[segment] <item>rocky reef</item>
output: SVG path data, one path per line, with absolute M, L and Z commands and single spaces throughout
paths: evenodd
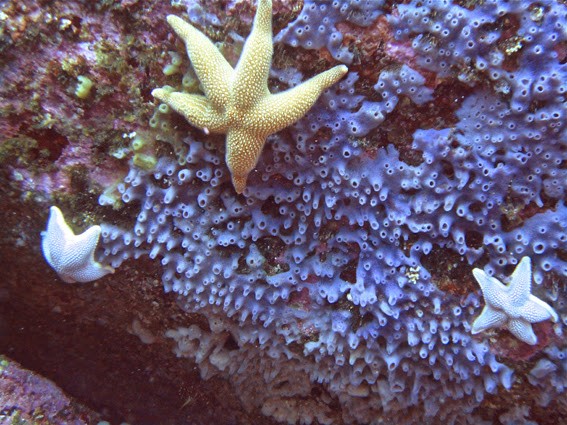
M 567 207 L 565 203 L 566 162 L 567 8 L 562 2 L 432 0 L 400 2 L 352 0 L 273 2 L 274 53 L 268 89 L 280 93 L 335 65 L 348 65 L 348 75 L 328 89 L 300 121 L 269 137 L 242 194 L 235 193 L 225 159 L 224 138 L 194 128 L 165 104 L 156 104 L 149 93 L 158 86 L 198 95 L 202 89 L 181 44 L 169 31 L 164 16 L 174 14 L 184 17 L 214 42 L 232 66 L 237 62 L 256 7 L 248 1 L 130 1 L 116 2 L 9 2 L 1 7 L 2 86 L 0 163 L 5 197 L 2 258 L 13 258 L 12 245 L 27 253 L 16 261 L 1 302 L 12 303 L 22 293 L 27 308 L 35 304 L 18 271 L 32 262 L 34 293 L 55 303 L 41 306 L 54 316 L 70 313 L 86 326 L 84 306 L 101 297 L 87 312 L 102 333 L 107 326 L 115 343 L 125 332 L 130 340 L 121 353 L 119 342 L 112 352 L 118 359 L 130 353 L 153 379 L 172 378 L 171 392 L 190 385 L 187 403 L 178 402 L 175 423 L 207 423 L 196 400 L 220 406 L 216 423 L 249 423 L 254 420 L 304 424 L 437 423 L 555 423 L 553 417 L 566 414 L 567 356 Z M 523 257 L 530 257 L 533 270 L 532 294 L 550 305 L 560 318 L 532 325 L 538 340 L 532 346 L 497 328 L 473 336 L 471 324 L 480 315 L 484 301 L 472 272 L 475 267 L 505 282 Z M 117 270 L 94 284 L 65 285 L 40 262 L 39 230 L 43 229 L 49 206 L 57 204 L 77 231 L 98 223 L 102 230 L 95 261 Z M 113 419 L 152 424 L 127 400 L 131 416 L 116 404 L 107 411 Z M 34 220 L 32 227 L 19 227 L 16 217 L 31 209 Z M 24 349 L 9 342 L 1 348 L 15 358 Z M 16 307 L 5 327 L 17 326 Z M 139 341 L 153 356 L 134 352 Z M 96 404 L 108 406 L 110 395 L 100 395 Z M 161 361 L 169 364 L 162 376 L 156 367 Z M 223 402 L 214 393 L 228 394 Z

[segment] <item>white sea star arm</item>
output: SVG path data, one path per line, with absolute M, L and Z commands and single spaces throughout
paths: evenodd
M 503 327 L 506 323 L 508 319 L 507 315 L 503 312 L 495 309 L 486 304 L 482 312 L 475 320 L 472 325 L 471 332 L 472 334 L 476 334 L 491 328 L 496 328 Z
M 548 304 L 536 297 L 531 294 L 526 304 L 527 308 L 523 310 L 521 315 L 522 319 L 530 323 L 534 323 L 549 319 L 551 319 L 554 323 L 558 321 L 559 317 L 553 308 Z
M 511 276 L 510 280 L 509 291 L 511 298 L 511 303 L 515 306 L 521 306 L 526 303 L 531 292 L 532 271 L 531 270 L 531 259 L 526 256 L 521 259 Z
M 94 254 L 101 232 L 100 226 L 96 225 L 91 227 L 79 235 L 75 235 L 65 221 L 63 214 L 58 207 L 52 205 L 46 231 L 42 232 L 42 250 L 45 258 L 49 265 L 54 269 L 64 282 L 70 283 L 81 282 L 89 282 L 100 278 L 109 273 L 114 273 L 114 268 L 97 263 L 94 258 Z
M 507 323 L 506 328 L 517 338 L 525 342 L 530 345 L 535 345 L 537 342 L 537 338 L 530 323 L 520 319 L 521 320 L 511 320 Z
M 473 275 L 480 286 L 486 303 L 497 309 L 502 309 L 505 302 L 503 295 L 507 289 L 499 280 L 486 274 L 483 270 L 477 268 L 473 270 Z

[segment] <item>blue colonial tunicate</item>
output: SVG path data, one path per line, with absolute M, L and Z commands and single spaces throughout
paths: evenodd
M 360 26 L 369 26 L 381 13 L 380 9 L 384 0 L 352 0 L 348 1 L 328 0 L 326 1 L 306 1 L 302 10 L 296 20 L 289 25 L 275 37 L 275 41 L 284 43 L 294 47 L 300 46 L 307 49 L 320 49 L 326 47 L 335 59 L 350 65 L 354 55 L 342 45 L 343 33 L 337 29 L 336 25 L 342 22 L 347 22 Z
M 467 282 L 443 282 L 437 258 L 453 258 L 446 267 L 481 268 L 497 277 L 507 276 L 522 256 L 531 257 L 536 285 L 553 280 L 564 286 L 566 275 L 567 207 L 564 203 L 567 153 L 565 88 L 566 70 L 554 47 L 567 41 L 564 25 L 565 5 L 541 5 L 541 14 L 523 2 L 485 2 L 468 9 L 445 0 L 414 1 L 383 11 L 379 1 L 306 1 L 300 15 L 276 37 L 276 42 L 316 49 L 327 47 L 337 61 L 351 61 L 336 25 L 340 21 L 367 27 L 385 12 L 398 42 L 412 46 L 416 61 L 382 66 L 376 79 L 360 90 L 360 75 L 354 71 L 324 93 L 306 117 L 284 131 L 271 136 L 242 196 L 234 194 L 222 151 L 213 139 L 185 136 L 186 153 L 181 161 L 164 155 L 151 172 L 134 166 L 118 189 L 123 201 L 139 211 L 131 229 L 102 225 L 102 258 L 116 268 L 127 259 L 146 255 L 161 262 L 165 290 L 177 292 L 186 311 L 203 313 L 213 325 L 207 330 L 194 325 L 167 333 L 177 344 L 177 355 L 195 358 L 204 377 L 223 372 L 240 390 L 244 401 L 277 418 L 324 423 L 370 423 L 378 417 L 393 423 L 422 423 L 424 418 L 453 422 L 479 419 L 474 410 L 488 393 L 493 394 L 513 386 L 515 365 L 495 356 L 485 335 L 470 335 L 471 324 L 482 308 L 479 293 L 467 289 Z M 468 87 L 454 103 L 451 120 L 410 131 L 408 140 L 391 143 L 378 135 L 395 111 L 408 106 L 433 109 L 440 93 L 425 84 L 427 70 L 441 78 L 465 81 Z M 542 406 L 565 390 L 565 344 L 546 348 L 527 374 L 528 385 L 538 387 Z M 304 78 L 296 69 L 272 70 L 273 78 L 292 87 Z M 325 393 L 302 406 L 292 396 L 309 395 L 317 382 Z M 547 298 L 565 321 L 565 296 L 557 293 Z M 517 22 L 516 39 L 504 33 L 497 23 L 507 19 Z M 340 400 L 341 418 L 333 417 L 332 400 Z M 230 337 L 238 347 L 228 349 Z M 406 161 L 408 150 L 415 160 Z M 513 53 L 515 66 L 507 62 Z

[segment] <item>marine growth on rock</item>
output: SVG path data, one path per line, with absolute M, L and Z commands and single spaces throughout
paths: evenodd
M 567 177 L 566 89 L 567 8 L 562 2 L 413 0 L 404 3 L 363 0 L 304 1 L 301 9 L 274 37 L 276 55 L 270 74 L 270 91 L 282 91 L 333 65 L 346 64 L 350 70 L 343 80 L 327 89 L 306 116 L 288 128 L 269 137 L 241 195 L 235 192 L 220 139 L 197 132 L 176 133 L 169 110 L 162 106 L 154 117 L 154 127 L 166 122 L 161 144 L 173 146 L 172 154 L 159 154 L 144 166 L 132 159 L 128 176 L 116 187 L 122 202 L 137 212 L 130 227 L 103 223 L 98 262 L 117 268 L 126 260 L 147 256 L 162 265 L 164 291 L 177 293 L 184 310 L 205 315 L 210 327 L 184 326 L 169 330 L 177 355 L 195 359 L 203 376 L 224 375 L 237 388 L 243 402 L 285 423 L 483 423 L 479 408 L 489 395 L 505 397 L 511 388 L 526 396 L 526 405 L 545 406 L 563 395 L 567 381 L 566 304 L 567 254 L 567 207 L 564 200 Z M 533 277 L 532 293 L 558 313 L 559 321 L 535 326 L 537 363 L 526 370 L 516 364 L 514 349 L 502 356 L 501 341 L 512 337 L 505 331 L 471 334 L 471 326 L 485 304 L 471 272 L 475 267 L 501 280 L 510 275 L 523 257 L 531 258 Z M 188 19 L 198 27 L 208 23 L 223 27 L 213 12 L 205 13 L 206 2 L 186 1 Z M 529 418 L 529 411 L 511 408 L 500 416 L 501 424 Z M 178 90 L 196 90 L 189 70 Z M 100 198 L 101 205 L 116 203 L 108 193 Z

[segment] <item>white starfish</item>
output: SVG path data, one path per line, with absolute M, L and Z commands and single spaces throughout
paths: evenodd
M 102 230 L 99 225 L 92 226 L 80 235 L 76 235 L 67 224 L 62 213 L 58 207 L 52 205 L 46 231 L 42 232 L 42 248 L 43 254 L 50 266 L 54 269 L 64 282 L 70 283 L 81 282 L 89 282 L 100 278 L 109 273 L 113 273 L 114 269 L 109 266 L 105 266 L 95 261 L 94 254 Z
M 510 284 L 506 286 L 497 279 L 488 275 L 481 269 L 474 269 L 473 274 L 481 288 L 485 302 L 485 308 L 472 324 L 472 335 L 491 328 L 507 328 L 514 336 L 532 346 L 537 343 L 537 338 L 530 324 L 546 320 L 551 318 L 553 322 L 557 322 L 558 316 L 551 306 L 531 294 L 531 283 L 532 279 L 531 266 L 531 261 L 529 257 L 523 257 L 511 276 Z

